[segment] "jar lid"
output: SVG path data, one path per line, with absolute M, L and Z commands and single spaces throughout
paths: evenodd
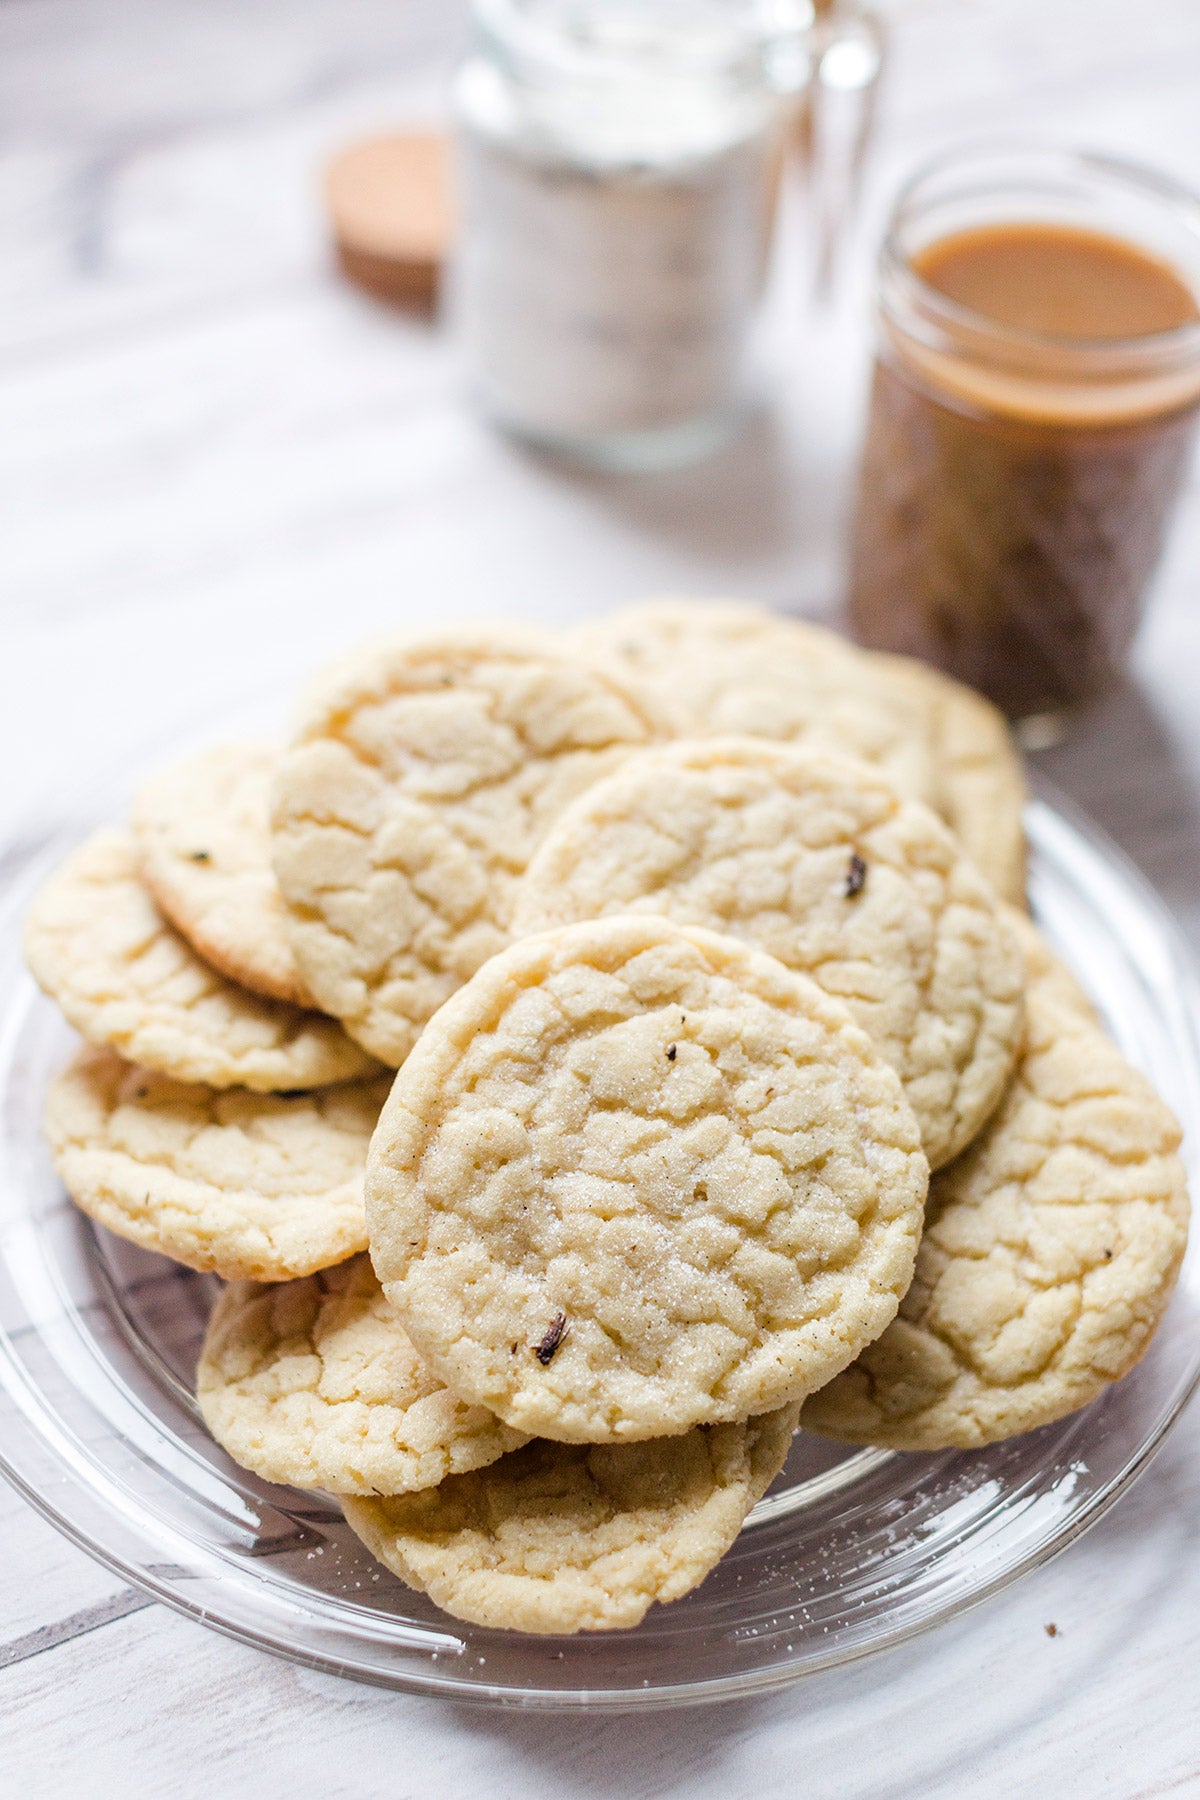
M 453 207 L 450 189 L 448 145 L 442 133 L 425 132 L 376 136 L 347 147 L 331 160 L 325 171 L 325 195 L 340 267 L 349 278 L 378 297 L 397 304 L 426 309 L 434 306 L 441 272 L 453 236 Z

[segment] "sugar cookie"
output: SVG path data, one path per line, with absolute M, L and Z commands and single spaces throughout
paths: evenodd
M 1147 1082 L 1110 1043 L 1074 983 L 1027 922 L 1022 933 L 1029 963 L 1027 1043 L 1007 1099 L 977 1141 L 933 1181 L 915 1278 L 893 1325 L 846 1372 L 806 1402 L 801 1422 L 823 1435 L 908 1450 L 975 1447 L 1033 1429 L 1083 1406 L 1129 1370 L 1147 1347 L 1169 1300 L 1186 1244 L 1188 1207 L 1178 1124 Z
M 447 1477 L 482 1467 L 525 1441 L 484 1409 L 468 1406 L 433 1376 L 417 1355 L 387 1303 L 364 1254 L 309 1278 L 274 1284 L 240 1281 L 224 1289 L 211 1316 L 197 1373 L 197 1399 L 212 1436 L 241 1464 L 267 1480 L 350 1495 L 392 1495 L 435 1486 Z
M 312 699 L 305 722 L 279 768 L 273 813 L 275 870 L 291 916 L 292 942 L 305 978 L 319 1003 L 380 1059 L 398 1066 L 426 1020 L 457 987 L 507 942 L 516 886 L 534 848 L 561 807 L 624 755 L 661 734 L 652 707 L 624 683 L 560 652 L 548 637 L 497 631 L 383 645 L 361 654 L 328 676 Z
M 915 1121 L 896 1077 L 843 1007 L 804 976 L 730 938 L 641 915 L 588 922 L 524 939 L 491 961 L 432 1019 L 397 1079 L 371 1146 L 366 1191 L 372 1256 L 386 1291 L 418 1349 L 454 1390 L 530 1434 L 581 1443 L 650 1438 L 769 1410 L 818 1387 L 889 1323 L 910 1280 L 928 1176 Z
M 436 1489 L 395 1499 L 343 1501 L 346 1520 L 376 1558 L 451 1614 L 480 1625 L 549 1634 L 634 1627 L 653 1603 L 675 1600 L 696 1586 L 732 1544 L 749 1510 L 765 1492 L 786 1459 L 798 1409 L 794 1405 L 739 1423 L 698 1427 L 679 1437 L 620 1446 L 571 1446 L 539 1440 L 475 1473 L 452 1477 Z
M 877 678 L 860 652 L 836 634 L 812 624 L 739 603 L 665 599 L 624 608 L 576 630 L 575 642 L 638 680 L 674 713 L 676 736 L 747 734 L 852 755 L 879 767 L 904 795 L 933 802 L 937 791 L 937 775 L 922 702 L 900 685 Z
M 743 938 L 842 998 L 904 1083 L 931 1167 L 947 1162 L 970 1141 L 1000 1099 L 1017 1053 L 1023 1014 L 1024 969 L 1021 954 L 987 886 L 945 825 L 920 802 L 902 800 L 883 777 L 863 763 L 750 738 L 689 740 L 638 754 L 575 800 L 554 825 L 527 870 L 515 919 L 517 930 L 533 931 L 617 913 L 655 913 Z
M 377 1070 L 378 1064 L 331 1019 L 250 993 L 216 973 L 162 917 L 140 880 L 132 840 L 127 834 L 102 830 L 75 852 L 42 889 L 28 915 L 25 937 L 26 961 L 39 984 L 57 1001 L 70 1024 L 92 1043 L 110 1045 L 127 1059 L 185 1081 L 284 1092 L 351 1079 Z
M 159 908 L 208 963 L 231 979 L 256 992 L 311 1008 L 313 1001 L 297 967 L 270 858 L 269 797 L 280 751 L 266 744 L 238 743 L 217 747 L 161 772 L 143 785 L 136 796 L 131 817 L 142 877 Z
M 188 1085 L 125 1062 L 109 1049 L 85 1047 L 50 1087 L 45 1127 L 56 1166 L 70 1194 L 87 1214 L 123 1237 L 194 1268 L 236 1278 L 283 1280 L 334 1264 L 366 1247 L 362 1186 L 368 1142 L 389 1085 L 386 1077 L 288 1096 Z
M 936 767 L 937 789 L 931 803 L 951 827 L 968 854 L 1002 899 L 1022 908 L 1026 906 L 1026 845 L 1023 820 L 1027 791 L 1022 762 L 1003 714 L 974 690 L 915 659 L 873 652 L 861 653 L 877 675 L 905 690 L 926 713 Z

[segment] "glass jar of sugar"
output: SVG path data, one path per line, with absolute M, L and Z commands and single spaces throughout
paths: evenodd
M 719 443 L 738 413 L 750 329 L 763 282 L 788 107 L 804 80 L 811 0 L 474 0 L 475 42 L 455 84 L 462 225 L 452 288 L 452 308 L 482 405 L 495 421 L 528 442 L 607 468 L 654 468 L 690 461 Z

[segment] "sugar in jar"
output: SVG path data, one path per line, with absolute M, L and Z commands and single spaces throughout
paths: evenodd
M 784 130 L 791 100 L 803 80 L 809 0 L 475 0 L 475 42 L 456 80 L 456 108 L 462 224 L 451 301 L 477 393 L 491 418 L 525 439 L 609 467 L 649 467 L 689 460 L 718 442 L 737 413 L 751 325 L 761 290 Z

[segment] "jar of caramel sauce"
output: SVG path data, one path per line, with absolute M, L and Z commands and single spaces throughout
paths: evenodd
M 1112 159 L 1040 150 L 983 149 L 942 158 L 903 192 L 879 259 L 879 343 L 854 529 L 849 594 L 851 629 L 865 645 L 919 656 L 980 689 L 1026 727 L 1030 742 L 1048 740 L 1072 710 L 1103 692 L 1125 662 L 1187 465 L 1200 407 L 1200 201 L 1174 184 Z

